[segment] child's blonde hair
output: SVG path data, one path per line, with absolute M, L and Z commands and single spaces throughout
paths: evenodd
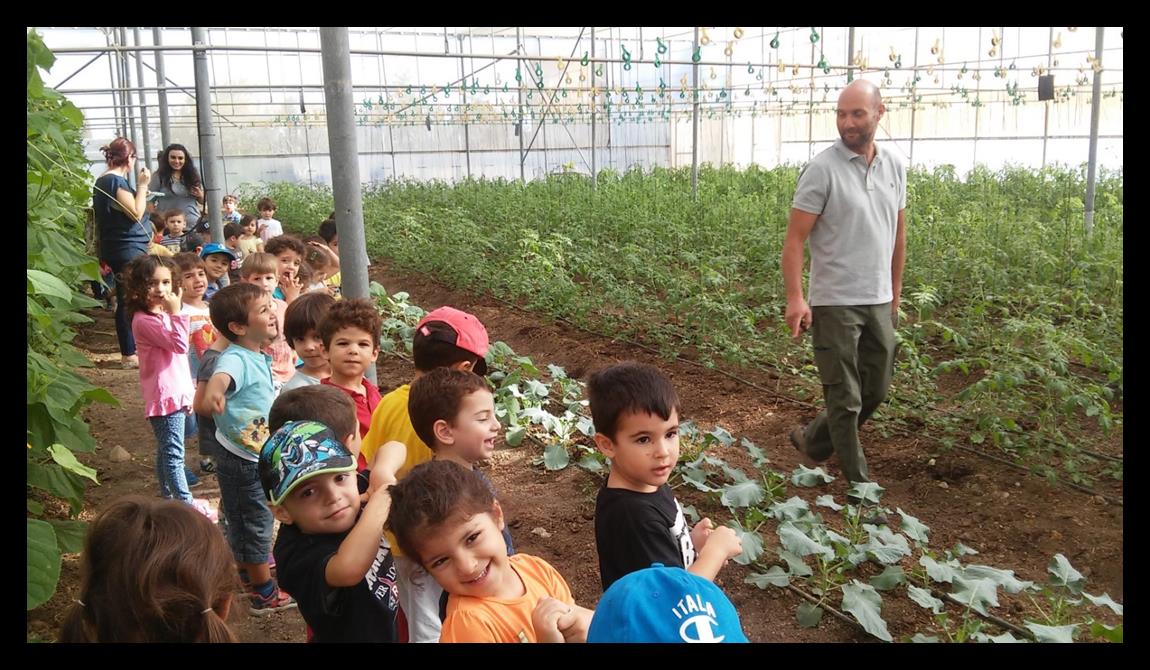
M 274 255 L 264 252 L 257 252 L 245 256 L 241 264 L 240 273 L 241 278 L 247 278 L 255 274 L 261 274 L 276 273 L 278 269 L 278 260 Z
M 238 583 L 234 559 L 221 533 L 204 515 L 182 502 L 129 495 L 114 502 L 91 523 L 81 557 L 81 586 L 76 604 L 68 613 L 61 629 L 60 642 L 238 642 L 222 616 L 227 613 Z

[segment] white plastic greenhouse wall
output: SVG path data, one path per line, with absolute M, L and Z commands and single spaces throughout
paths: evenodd
M 953 165 L 961 175 L 978 163 L 994 170 L 1004 165 L 1083 164 L 1088 158 L 1096 28 L 855 28 L 852 53 L 847 27 L 753 28 L 700 28 L 698 164 L 762 165 L 802 164 L 837 138 L 833 109 L 849 65 L 866 67 L 853 75 L 879 83 L 888 109 L 876 139 L 889 142 L 909 161 L 921 166 Z M 521 143 L 513 120 L 520 107 L 517 68 L 522 85 L 524 176 L 530 180 L 560 171 L 591 172 L 590 89 L 594 78 L 599 108 L 594 140 L 597 169 L 692 165 L 693 28 L 356 28 L 349 30 L 361 177 L 374 183 L 394 178 L 457 180 L 472 177 L 519 179 Z M 331 184 L 318 28 L 211 28 L 207 32 L 213 112 L 228 191 L 245 182 L 272 181 Z M 95 173 L 103 169 L 98 147 L 124 131 L 113 96 L 116 28 L 38 28 L 49 48 L 60 51 L 46 83 L 60 89 L 85 112 L 88 151 Z M 161 29 L 168 90 L 171 141 L 184 144 L 199 158 L 190 28 Z M 1098 163 L 1110 169 L 1122 169 L 1122 28 L 1104 30 Z M 145 49 L 141 53 L 152 157 L 161 149 L 155 50 Z M 1039 73 L 1054 73 L 1055 102 L 1039 102 L 1037 92 Z M 141 140 L 141 91 L 133 91 L 135 138 Z M 138 89 L 136 51 L 126 52 L 131 87 Z M 594 29 L 596 62 L 581 63 Z M 140 28 L 140 45 L 152 46 L 153 28 Z M 525 60 L 492 58 L 516 53 L 518 30 Z M 133 28 L 126 29 L 127 46 L 134 47 Z

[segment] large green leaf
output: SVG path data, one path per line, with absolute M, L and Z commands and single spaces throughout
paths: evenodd
M 88 527 L 86 522 L 79 520 L 49 520 L 54 529 L 59 548 L 62 553 L 78 553 L 82 550 L 84 538 Z
M 1075 631 L 1079 624 L 1073 624 L 1062 626 L 1049 626 L 1025 621 L 1024 626 L 1034 634 L 1037 642 L 1060 643 L 1073 643 Z
M 778 551 L 778 556 L 788 564 L 788 574 L 794 577 L 808 577 L 813 575 L 813 570 L 802 558 L 786 550 L 782 550 Z
M 911 600 L 935 614 L 939 614 L 944 606 L 944 601 L 934 597 L 930 591 L 912 584 L 907 584 L 908 595 Z
M 848 496 L 862 500 L 874 504 L 879 504 L 881 495 L 886 490 L 875 482 L 857 482 L 852 485 L 848 491 Z
M 566 449 L 562 444 L 554 443 L 545 446 L 543 458 L 546 469 L 551 471 L 560 470 L 566 467 L 569 463 L 569 455 Z
M 921 633 L 917 633 L 909 640 L 913 643 L 939 643 L 939 638 L 935 636 L 927 636 Z
M 777 530 L 778 535 L 782 544 L 785 549 L 801 557 L 813 554 L 821 555 L 829 559 L 834 559 L 834 552 L 832 548 L 824 545 L 810 538 L 799 529 L 789 520 L 780 524 Z
M 802 517 L 809 512 L 809 506 L 807 502 L 798 496 L 794 496 L 784 502 L 773 503 L 768 509 L 768 513 L 780 521 L 795 521 Z
M 58 278 L 46 272 L 33 269 L 27 269 L 27 278 L 29 285 L 29 290 L 35 294 L 56 297 L 70 302 L 72 298 L 72 290 L 62 281 Z
M 1119 624 L 1113 627 L 1108 626 L 1098 621 L 1093 621 L 1090 626 L 1090 631 L 1092 635 L 1105 639 L 1111 642 L 1123 643 L 1123 625 Z
M 803 602 L 798 607 L 796 613 L 796 618 L 801 627 L 808 628 L 813 628 L 818 626 L 823 614 L 823 609 L 809 602 Z
M 97 473 L 95 469 L 86 466 L 78 461 L 72 452 L 61 444 L 56 443 L 50 446 L 48 450 L 54 461 L 63 468 L 78 475 L 89 479 L 94 483 L 98 484 Z
M 835 511 L 843 510 L 843 506 L 835 502 L 832 494 L 825 494 L 816 498 L 815 503 L 816 505 L 829 508 Z
M 979 632 L 973 634 L 971 639 L 984 643 L 1027 643 L 1028 639 L 1021 639 L 1015 638 L 1008 630 L 1000 635 L 994 636 Z
M 901 531 L 921 546 L 928 543 L 928 539 L 929 527 L 922 523 L 916 518 L 903 511 L 901 508 L 896 508 L 896 512 L 901 516 L 902 520 L 900 527 Z
M 767 586 L 786 587 L 790 582 L 790 578 L 783 570 L 780 566 L 775 565 L 770 567 L 765 573 L 755 573 L 746 577 L 745 583 L 752 584 L 761 589 L 767 588 Z
M 738 564 L 743 565 L 748 565 L 757 560 L 761 555 L 763 551 L 763 540 L 757 533 L 741 528 L 737 522 L 729 524 L 739 537 L 742 545 L 742 550 L 740 554 L 732 559 Z
M 830 482 L 834 480 L 822 467 L 808 468 L 800 463 L 797 468 L 793 471 L 791 479 L 792 483 L 801 487 L 811 487 Z
M 27 484 L 44 490 L 51 494 L 64 499 L 70 503 L 73 511 L 77 511 L 82 507 L 84 486 L 81 479 L 54 463 L 44 464 L 27 462 Z
M 1048 572 L 1054 575 L 1053 584 L 1067 587 L 1072 593 L 1077 594 L 1081 593 L 1085 583 L 1085 577 L 1072 566 L 1063 554 L 1057 553 L 1053 558 L 1048 567 Z
M 1033 585 L 1033 582 L 1020 580 L 1014 577 L 1013 571 L 1000 569 L 982 565 L 970 565 L 962 567 L 962 575 L 969 579 L 989 579 L 998 585 L 1003 587 L 1007 593 L 1016 594 Z
M 526 434 L 526 426 L 513 426 L 507 430 L 505 437 L 506 444 L 510 447 L 517 447 L 521 445 Z
M 590 472 L 597 473 L 604 471 L 604 464 L 595 456 L 591 454 L 585 454 L 577 463 L 578 466 Z
M 877 590 L 882 591 L 887 591 L 906 581 L 905 575 L 901 567 L 896 565 L 890 565 L 882 573 L 872 578 L 869 583 Z
M 844 584 L 842 588 L 843 593 L 842 610 L 852 615 L 863 627 L 869 634 L 881 640 L 889 642 L 893 640 L 881 615 L 882 598 L 872 587 L 853 579 L 850 584 Z
M 967 579 L 961 576 L 954 576 L 954 590 L 951 595 L 960 602 L 981 614 L 988 615 L 987 606 L 995 607 L 999 605 L 997 597 L 997 585 L 991 579 Z
M 27 519 L 27 610 L 31 610 L 47 602 L 54 592 L 59 578 L 61 554 L 52 525 L 41 520 Z
M 864 526 L 869 532 L 869 541 L 864 544 L 859 544 L 854 547 L 858 550 L 865 552 L 881 563 L 886 564 L 893 564 L 898 562 L 902 557 L 911 555 L 911 550 L 905 537 L 895 533 L 884 527 L 876 527 L 868 524 Z
M 757 481 L 748 480 L 743 482 L 723 486 L 720 502 L 725 506 L 732 508 L 742 508 L 758 504 L 762 500 L 764 493 L 763 488 Z
M 1104 593 L 1100 596 L 1094 596 L 1088 593 L 1084 592 L 1081 594 L 1092 603 L 1097 606 L 1104 606 L 1110 608 L 1116 615 L 1123 616 L 1123 606 L 1120 604 L 1112 600 L 1108 593 Z
M 753 465 L 758 469 L 770 462 L 764 452 L 751 441 L 747 437 L 742 437 L 739 443 L 746 449 L 752 460 Z
M 946 583 L 952 583 L 955 577 L 959 575 L 961 567 L 958 561 L 954 559 L 941 563 L 928 556 L 924 555 L 919 560 L 919 564 L 925 568 L 929 577 L 935 582 Z

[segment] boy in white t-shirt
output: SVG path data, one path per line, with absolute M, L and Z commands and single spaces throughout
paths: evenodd
M 259 237 L 265 244 L 269 239 L 283 234 L 282 224 L 274 218 L 277 207 L 275 202 L 271 198 L 265 197 L 258 200 L 257 209 L 259 213 L 259 220 L 257 224 Z

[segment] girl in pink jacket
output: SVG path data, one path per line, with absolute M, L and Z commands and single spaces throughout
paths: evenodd
M 157 438 L 156 471 L 162 497 L 193 504 L 184 466 L 184 427 L 191 408 L 194 388 L 187 360 L 189 341 L 189 316 L 181 314 L 181 284 L 172 278 L 178 275 L 178 269 L 171 258 L 145 255 L 132 261 L 126 269 L 126 306 L 137 345 L 141 391 L 146 414 Z

